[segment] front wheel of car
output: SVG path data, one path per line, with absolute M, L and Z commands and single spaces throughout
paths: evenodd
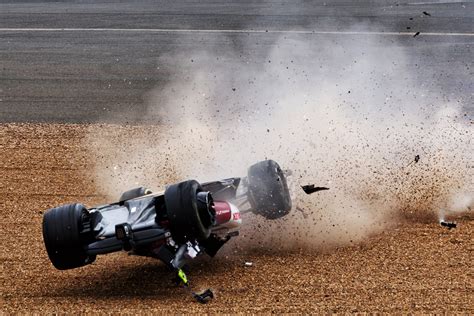
M 275 219 L 280 218 L 288 214 L 291 210 L 292 204 L 287 182 L 284 172 L 276 162 L 272 160 L 265 160 L 252 165 L 248 170 L 248 174 L 247 178 L 248 184 L 248 198 L 252 208 L 252 212 L 256 214 L 261 215 L 268 219 Z
M 91 263 L 95 260 L 95 256 L 89 256 L 84 249 L 80 234 L 83 216 L 87 215 L 88 210 L 81 204 L 70 204 L 48 210 L 44 215 L 43 220 L 43 238 L 48 255 L 52 263 L 57 269 L 62 270 L 77 268 Z

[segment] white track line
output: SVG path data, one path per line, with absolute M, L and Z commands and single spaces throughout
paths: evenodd
M 459 0 L 451 0 L 449 1 L 433 1 L 417 2 L 407 3 L 407 5 L 429 5 L 446 4 L 456 4 L 465 2 L 467 1 Z
M 395 36 L 413 36 L 416 32 L 391 32 L 369 31 L 318 31 L 296 30 L 237 30 L 225 29 L 221 30 L 191 29 L 151 29 L 135 28 L 131 29 L 123 28 L 0 28 L 0 32 L 131 32 L 154 33 L 235 33 L 239 34 L 256 33 L 291 34 L 312 34 L 335 35 L 372 35 Z M 419 35 L 426 36 L 474 36 L 474 33 L 464 33 L 422 32 Z

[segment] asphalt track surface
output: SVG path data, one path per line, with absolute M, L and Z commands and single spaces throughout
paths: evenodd
M 177 65 L 160 57 L 185 52 L 192 60 L 194 52 L 209 50 L 216 54 L 232 51 L 239 52 L 227 60 L 230 68 L 251 56 L 256 66 L 265 61 L 268 52 L 278 39 L 302 36 L 308 41 L 341 40 L 351 38 L 362 43 L 375 36 L 383 36 L 394 42 L 386 50 L 403 48 L 411 58 L 404 66 L 416 68 L 417 84 L 426 84 L 448 101 L 464 100 L 464 104 L 471 105 L 466 109 L 472 114 L 472 55 L 474 8 L 473 2 L 447 1 L 431 1 L 400 3 L 385 1 L 354 3 L 350 1 L 313 2 L 255 1 L 233 3 L 225 2 L 158 2 L 138 1 L 133 3 L 97 2 L 34 2 L 2 1 L 0 5 L 0 122 L 127 122 L 131 123 L 158 122 L 158 117 L 143 117 L 142 113 L 146 108 L 144 97 L 151 89 L 162 87 L 181 71 Z
M 372 37 L 386 37 L 393 41 L 393 48 L 403 48 L 411 58 L 405 61 L 407 66 L 417 67 L 416 82 L 427 85 L 446 101 L 461 100 L 471 120 L 474 111 L 472 90 L 474 3 L 458 1 L 418 1 L 399 3 L 387 1 L 306 1 L 216 2 L 186 1 L 117 3 L 113 1 L 88 2 L 0 1 L 0 205 L 2 234 L 0 263 L 1 281 L 0 295 L 1 312 L 77 313 L 204 312 L 389 312 L 474 313 L 473 267 L 472 263 L 474 226 L 471 212 L 457 218 L 459 229 L 447 230 L 432 222 L 411 220 L 354 245 L 310 252 L 296 249 L 293 253 L 231 252 L 216 259 L 196 261 L 190 276 L 197 290 L 210 287 L 216 291 L 216 299 L 208 305 L 201 306 L 169 282 L 169 273 L 165 267 L 153 260 L 114 254 L 101 258 L 93 265 L 70 271 L 57 271 L 50 265 L 42 244 L 41 225 L 43 210 L 54 206 L 79 200 L 89 205 L 103 203 L 105 198 L 94 188 L 92 171 L 94 164 L 83 141 L 92 123 L 160 124 L 159 116 L 140 114 L 147 109 L 146 96 L 149 91 L 165 85 L 184 70 L 160 57 L 186 52 L 191 59 L 194 51 L 240 52 L 228 60 L 229 66 L 241 63 L 240 55 L 251 55 L 256 65 L 266 61 L 268 51 L 279 38 L 301 36 L 311 41 L 352 39 L 363 42 Z M 246 260 L 255 263 L 251 268 L 243 266 Z

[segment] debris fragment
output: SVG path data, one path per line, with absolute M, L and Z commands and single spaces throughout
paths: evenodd
M 298 206 L 297 205 L 296 210 L 302 213 L 304 219 L 305 217 L 305 219 L 308 218 L 308 215 L 305 211 L 305 210 Z
M 419 35 L 421 33 L 419 31 L 415 33 L 413 37 L 415 37 Z
M 192 294 L 193 296 L 198 302 L 202 304 L 206 304 L 209 301 L 214 298 L 214 296 L 213 292 L 209 289 L 208 289 L 201 293 L 197 293 L 193 292 Z
M 450 230 L 450 229 L 458 227 L 456 226 L 458 225 L 454 222 L 447 222 L 443 220 L 441 220 L 440 223 L 440 225 L 446 227 Z
M 178 269 L 176 272 L 176 276 L 174 280 L 178 285 L 182 285 L 185 290 L 189 292 L 192 296 L 197 301 L 202 304 L 206 304 L 209 301 L 214 298 L 214 296 L 213 292 L 209 289 L 208 289 L 201 293 L 192 292 L 189 281 L 185 273 L 182 269 Z
M 247 267 L 249 267 L 253 266 L 253 263 L 252 262 L 246 262 L 243 264 Z
M 423 14 L 427 16 L 431 16 L 431 14 L 425 11 L 423 11 Z
M 309 185 L 307 185 L 301 186 L 301 187 L 307 195 L 308 194 L 312 194 L 312 193 L 324 190 L 329 190 L 329 188 L 325 187 L 315 187 L 315 185 L 313 184 Z
M 407 166 L 407 167 L 413 164 L 413 163 L 417 164 L 415 163 L 419 162 L 420 158 L 420 155 L 415 155 L 415 156 L 414 160 L 410 162 Z

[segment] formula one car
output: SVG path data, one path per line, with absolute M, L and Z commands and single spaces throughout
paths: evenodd
M 292 205 L 285 173 L 274 160 L 266 160 L 249 167 L 247 177 L 226 179 L 201 184 L 194 180 L 186 181 L 168 186 L 163 192 L 154 193 L 143 187 L 130 190 L 122 194 L 118 202 L 88 209 L 83 204 L 70 204 L 51 209 L 44 214 L 43 223 L 43 237 L 48 255 L 54 267 L 61 270 L 77 268 L 94 262 L 97 255 L 110 253 L 124 250 L 136 255 L 158 258 L 171 268 L 181 273 L 181 269 L 187 261 L 203 253 L 213 257 L 222 246 L 232 237 L 238 235 L 238 229 L 242 221 L 241 215 L 250 212 L 271 219 L 281 218 L 289 213 Z

